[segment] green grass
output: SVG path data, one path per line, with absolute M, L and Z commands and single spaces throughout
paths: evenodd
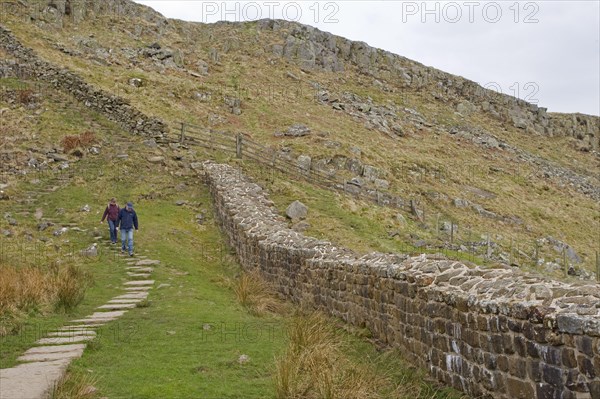
M 41 239 L 50 252 L 59 247 L 59 257 L 86 248 L 93 242 L 96 230 L 102 234 L 101 242 L 107 242 L 106 226 L 98 224 L 107 200 L 116 195 L 120 204 L 132 200 L 140 219 L 140 231 L 135 235 L 136 252 L 162 262 L 153 272 L 157 287 L 144 305 L 131 310 L 122 318 L 98 329 L 98 338 L 89 344 L 82 358 L 73 362 L 64 389 L 56 394 L 63 398 L 93 383 L 99 397 L 122 398 L 255 398 L 274 397 L 275 358 L 282 353 L 287 342 L 285 325 L 289 315 L 256 316 L 237 301 L 230 281 L 237 279 L 241 271 L 212 216 L 212 204 L 207 188 L 201 185 L 195 176 L 174 176 L 175 168 L 148 164 L 144 159 L 155 151 L 142 146 L 140 139 L 128 136 L 103 119 L 82 109 L 69 111 L 57 105 L 52 122 L 42 124 L 43 130 L 54 126 L 57 134 L 63 118 L 65 126 L 94 125 L 102 147 L 100 156 L 87 155 L 61 174 L 62 179 L 51 173 L 31 174 L 10 189 L 10 209 L 19 209 L 17 233 L 34 231 L 34 243 Z M 99 258 L 75 258 L 76 263 L 93 275 L 93 282 L 80 305 L 68 313 L 60 312 L 32 313 L 27 317 L 21 333 L 5 337 L 1 341 L 0 357 L 3 368 L 15 365 L 15 359 L 47 332 L 66 324 L 70 320 L 91 314 L 95 309 L 123 291 L 121 287 L 126 278 L 124 262 L 113 247 L 102 245 Z M 346 333 L 340 324 L 336 331 L 349 341 L 348 354 L 363 367 L 399 374 L 381 392 L 392 392 L 399 383 L 409 386 L 424 385 L 433 398 L 461 397 L 453 391 L 450 397 L 435 384 L 428 382 L 423 373 L 399 364 L 395 356 L 382 357 L 377 348 L 354 332 Z M 360 236 L 367 237 L 381 226 L 364 218 L 355 218 L 351 212 L 341 210 L 331 216 L 353 224 Z M 336 195 L 307 187 L 307 201 L 323 214 L 338 201 Z M 59 225 L 38 233 L 32 213 L 37 208 Z M 52 237 L 52 231 L 63 223 L 74 223 L 85 232 L 71 230 L 59 237 Z M 33 203 L 26 206 L 16 205 L 28 192 L 40 192 Z M 116 160 L 113 155 L 125 152 L 131 154 L 128 160 Z M 205 215 L 204 225 L 198 225 L 194 216 L 201 212 Z M 58 136 L 51 135 L 42 137 L 42 144 L 52 143 Z M 60 184 L 58 191 L 45 193 L 42 189 Z M 242 354 L 251 359 L 242 365 L 237 361 Z M 92 208 L 89 213 L 79 211 L 86 203 Z M 325 201 L 321 208 L 316 205 L 321 195 Z M 181 199 L 188 203 L 177 207 L 175 202 Z M 32 177 L 41 180 L 36 184 L 32 183 Z

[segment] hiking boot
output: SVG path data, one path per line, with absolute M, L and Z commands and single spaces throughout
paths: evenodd
M 134 253 L 129 253 L 129 256 L 132 257 L 134 256 Z

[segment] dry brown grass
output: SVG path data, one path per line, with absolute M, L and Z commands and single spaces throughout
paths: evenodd
M 31 89 L 26 89 L 22 90 L 17 91 L 17 102 L 21 104 L 27 105 L 33 103 L 35 100 L 35 92 Z
M 92 132 L 87 131 L 78 135 L 67 135 L 61 140 L 61 144 L 65 152 L 69 152 L 77 148 L 84 148 L 96 142 L 96 135 Z
M 97 378 L 89 374 L 79 374 L 67 373 L 57 384 L 54 388 L 51 398 L 54 399 L 91 399 L 98 396 L 98 391 L 95 387 L 98 381 Z
M 55 270 L 44 270 L 36 267 L 28 266 L 19 268 L 9 265 L 1 265 L 0 270 L 0 336 L 4 336 L 13 332 L 18 329 L 26 314 L 30 312 L 43 312 L 62 309 L 69 310 L 76 306 L 83 299 L 90 278 L 79 267 L 72 265 L 68 265 Z
M 381 398 L 381 388 L 390 384 L 388 377 L 377 375 L 372 369 L 351 360 L 344 352 L 344 344 L 340 337 L 336 334 L 334 326 L 322 315 L 318 313 L 312 313 L 305 316 L 294 317 L 288 328 L 289 342 L 286 352 L 276 359 L 276 370 L 275 377 L 276 397 L 280 399 L 318 399 L 325 398 L 329 399 L 376 398 Z
M 239 278 L 231 284 L 234 292 L 239 303 L 247 309 L 251 314 L 259 316 L 270 314 L 280 314 L 285 308 L 284 303 L 278 299 L 275 291 L 271 284 L 267 282 L 255 271 L 243 273 Z

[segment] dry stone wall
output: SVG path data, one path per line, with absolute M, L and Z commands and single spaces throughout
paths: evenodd
M 12 62 L 4 61 L 0 66 L 0 76 L 6 77 L 11 76 L 32 78 L 49 84 L 58 89 L 71 94 L 90 108 L 102 114 L 110 120 L 115 122 L 132 133 L 150 136 L 158 138 L 165 136 L 168 131 L 166 124 L 161 120 L 145 115 L 130 104 L 125 99 L 112 95 L 89 84 L 76 74 L 67 70 L 53 65 L 39 58 L 32 50 L 25 47 L 16 39 L 9 29 L 0 26 L 0 47 L 16 60 Z
M 600 398 L 600 286 L 596 284 L 582 285 L 569 284 L 529 275 L 510 269 L 484 269 L 433 256 L 408 257 L 404 255 L 373 253 L 358 257 L 352 251 L 292 231 L 261 188 L 240 175 L 237 170 L 228 166 L 207 162 L 204 166 L 204 178 L 210 188 L 216 209 L 217 218 L 245 269 L 258 269 L 287 299 L 311 304 L 354 325 L 370 329 L 379 340 L 401 349 L 412 362 L 429 370 L 432 376 L 475 397 L 494 398 Z

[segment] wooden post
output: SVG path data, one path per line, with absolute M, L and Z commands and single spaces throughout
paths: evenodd
M 438 212 L 436 219 L 436 237 L 439 237 L 439 221 L 440 215 Z
M 236 157 L 240 159 L 242 158 L 242 134 L 240 133 L 238 133 L 236 137 Z
M 566 253 L 566 246 L 563 246 L 563 264 L 565 275 L 566 276 L 568 276 L 568 265 Z
M 181 132 L 180 143 L 184 143 L 185 137 L 185 123 L 182 122 L 181 125 Z
M 596 278 L 599 283 L 600 281 L 600 255 L 598 251 L 596 251 Z
M 450 238 L 450 243 L 453 244 L 454 232 L 454 223 L 455 222 L 451 221 L 451 225 Z

